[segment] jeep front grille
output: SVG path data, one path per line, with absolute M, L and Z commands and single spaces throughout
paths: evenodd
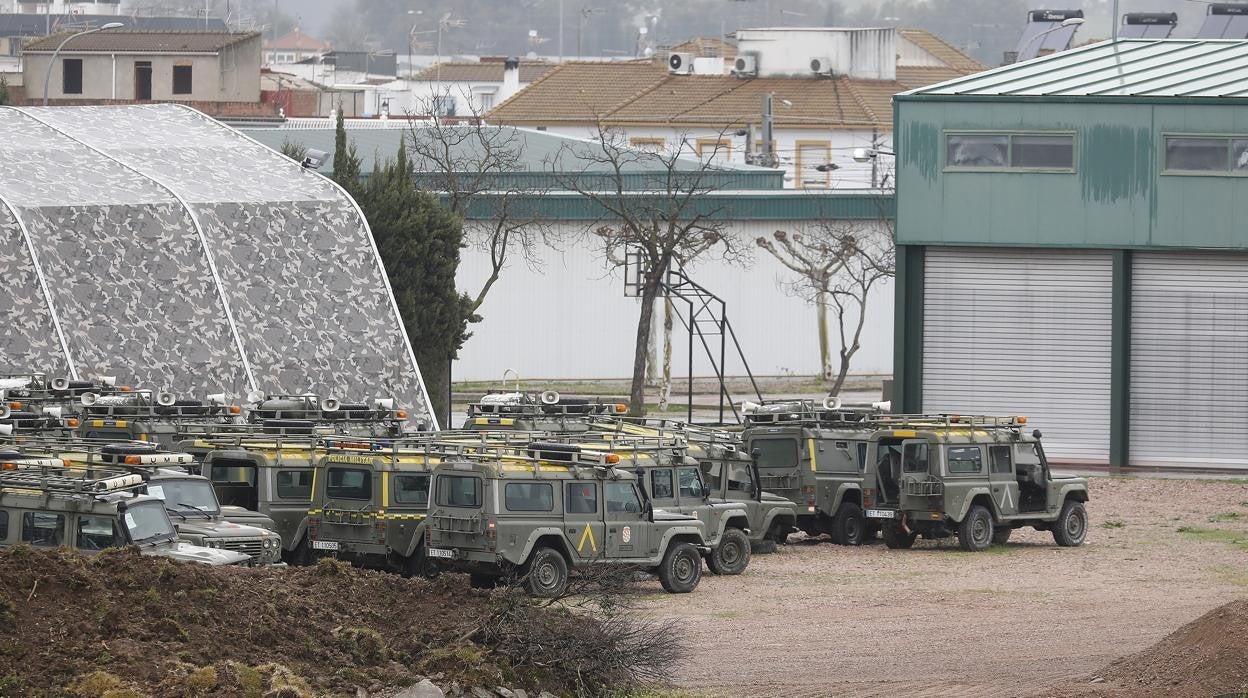
M 263 549 L 262 539 L 258 538 L 225 538 L 220 540 L 221 547 L 227 550 L 248 554 L 256 560 L 261 560 Z
M 903 483 L 903 494 L 911 496 L 926 497 L 943 496 L 943 482 L 932 480 L 924 480 L 906 479 Z

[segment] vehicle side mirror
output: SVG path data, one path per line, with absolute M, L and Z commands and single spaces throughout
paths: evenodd
M 704 484 L 702 487 L 702 497 L 707 498 L 711 495 L 712 491 L 710 487 Z

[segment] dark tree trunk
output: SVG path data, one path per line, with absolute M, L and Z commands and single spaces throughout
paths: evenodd
M 654 302 L 658 295 L 661 275 L 655 273 L 652 279 L 648 277 L 642 291 L 641 310 L 636 337 L 633 369 L 629 401 L 629 416 L 645 416 L 645 391 L 650 335 L 652 328 Z

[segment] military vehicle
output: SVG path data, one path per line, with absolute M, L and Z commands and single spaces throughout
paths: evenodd
M 83 392 L 79 397 L 81 407 L 79 433 L 84 439 L 95 441 L 150 441 L 164 448 L 172 448 L 190 425 L 197 425 L 198 430 L 228 427 L 239 419 L 242 411 L 239 405 L 231 405 L 224 394 L 211 395 L 207 401 L 179 399 L 171 393 L 142 390 L 129 390 L 124 388 L 119 392 L 103 395 L 92 392 Z
M 283 559 L 292 564 L 307 564 L 312 558 L 307 532 L 308 516 L 313 488 L 313 470 L 327 450 L 318 436 L 306 434 L 262 433 L 222 434 L 179 442 L 178 450 L 198 453 L 200 473 L 210 481 L 221 504 L 259 512 L 271 518 L 282 541 Z
M 69 440 L 25 440 L 21 446 L 24 453 L 58 458 L 69 467 L 87 475 L 104 474 L 118 470 L 138 475 L 144 483 L 134 491 L 161 499 L 182 541 L 205 547 L 231 550 L 249 555 L 253 565 L 279 564 L 281 555 L 281 538 L 270 529 L 275 527 L 271 519 L 255 512 L 226 510 L 220 506 L 210 483 L 206 478 L 186 472 L 183 468 L 193 464 L 189 454 L 160 451 L 155 444 L 140 442 L 100 444 Z
M 314 395 L 270 395 L 256 401 L 247 411 L 248 422 L 273 428 L 307 428 L 316 433 L 346 435 L 377 438 L 402 436 L 406 430 L 407 410 L 395 409 L 395 401 L 391 398 L 374 399 L 370 404 L 345 403 L 333 397 L 321 399 Z
M 863 515 L 863 485 L 872 410 L 843 408 L 834 397 L 819 404 L 809 401 L 795 401 L 749 406 L 745 413 L 746 427 L 742 435 L 745 452 L 755 454 L 762 488 L 793 501 L 799 507 L 797 527 L 809 535 L 829 534 L 835 544 L 860 546 L 874 534 L 873 527 Z
M 0 547 L 22 544 L 53 548 L 63 546 L 89 554 L 108 548 L 132 545 L 138 547 L 142 554 L 214 566 L 248 564 L 251 556 L 236 551 L 197 546 L 181 541 L 160 499 L 136 493 L 144 484 L 141 476 L 120 470 L 87 472 L 66 467 L 65 461 L 5 450 L 0 452 Z
M 620 467 L 618 454 L 591 451 L 564 444 L 533 443 L 526 448 L 486 447 L 449 458 L 433 470 L 433 494 L 426 531 L 428 555 L 441 566 L 469 573 L 474 586 L 487 586 L 516 574 L 533 595 L 556 597 L 566 592 L 570 570 L 597 565 L 628 565 L 655 573 L 668 593 L 685 593 L 694 590 L 701 578 L 702 556 L 711 553 L 705 542 L 705 524 L 694 517 L 655 509 L 632 472 Z
M 867 517 L 881 521 L 884 541 L 889 548 L 910 548 L 918 535 L 928 539 L 957 536 L 961 549 L 980 552 L 993 544 L 1004 544 L 1014 529 L 1026 527 L 1050 531 L 1059 546 L 1080 546 L 1085 540 L 1088 524 L 1085 503 L 1089 500 L 1086 478 L 1053 476 L 1045 456 L 1039 429 L 1025 434 L 1026 417 L 927 415 L 887 415 L 872 420 L 876 430 L 869 436 L 867 482 L 863 495 Z
M 431 470 L 441 460 L 436 451 L 406 449 L 393 442 L 387 447 L 375 442 L 337 442 L 326 448 L 315 464 L 312 478 L 311 499 L 307 522 L 307 535 L 312 555 L 332 555 L 360 566 L 387 569 L 408 574 L 431 574 L 435 571 L 425 556 L 425 520 L 428 507 Z

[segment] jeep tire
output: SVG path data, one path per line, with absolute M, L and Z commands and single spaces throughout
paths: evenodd
M 1087 528 L 1087 518 L 1086 509 L 1082 503 L 1069 498 L 1064 503 L 1058 518 L 1052 525 L 1052 531 L 1055 542 L 1061 547 L 1076 547 L 1083 544 L 1086 538 Z
M 742 573 L 749 564 L 751 553 L 750 541 L 744 532 L 737 528 L 730 527 L 726 529 L 717 546 L 707 558 L 707 565 L 711 572 L 718 575 L 737 575 Z
M 991 546 L 994 536 L 994 527 L 991 512 L 981 505 L 973 504 L 960 524 L 958 531 L 959 545 L 964 551 L 975 552 L 982 551 Z
M 425 554 L 425 548 L 422 543 L 404 560 L 403 575 L 409 577 L 421 576 L 427 579 L 433 579 L 437 577 L 440 571 L 432 559 Z
M 908 532 L 903 531 L 900 523 L 893 521 L 888 521 L 882 524 L 881 530 L 883 540 L 887 548 L 892 549 L 910 549 L 916 539 L 918 534 L 912 531 Z
M 689 593 L 697 587 L 701 577 L 702 565 L 701 555 L 697 548 L 692 543 L 684 542 L 673 542 L 668 548 L 657 570 L 657 574 L 665 591 L 672 593 Z
M 833 520 L 831 535 L 833 542 L 840 545 L 859 546 L 865 542 L 867 537 L 867 525 L 860 506 L 853 502 L 843 502 L 839 508 Z
M 534 551 L 524 568 L 524 579 L 527 590 L 534 596 L 552 598 L 561 596 L 566 590 L 568 582 L 568 566 L 561 553 L 549 547 L 541 547 Z
M 284 555 L 289 565 L 294 566 L 306 566 L 311 565 L 314 561 L 307 536 L 305 534 L 296 546 Z

